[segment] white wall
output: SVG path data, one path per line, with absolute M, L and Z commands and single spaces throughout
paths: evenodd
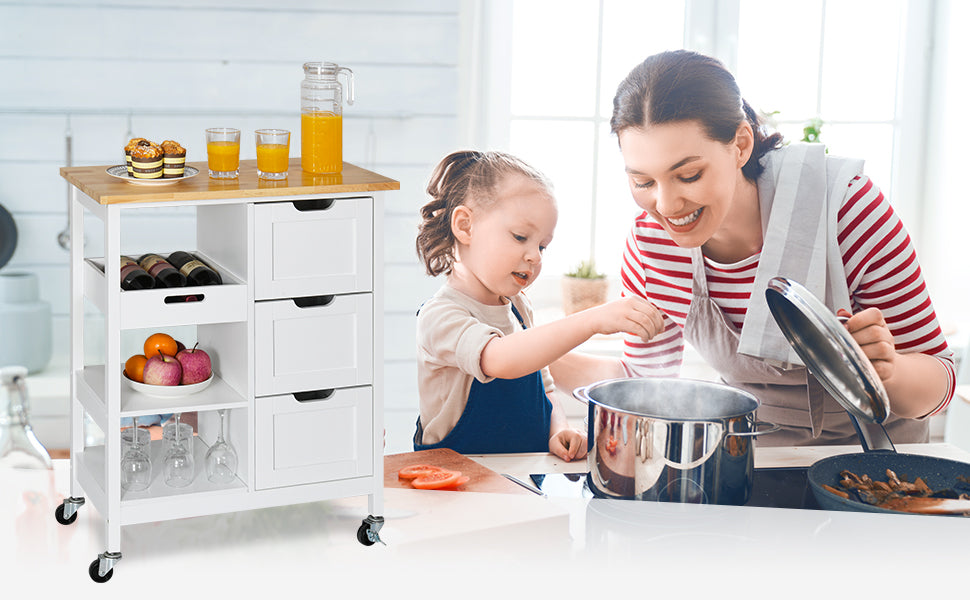
M 252 132 L 256 127 L 283 127 L 295 132 L 292 144 L 299 149 L 299 94 L 303 61 L 328 60 L 354 69 L 358 102 L 345 108 L 344 159 L 401 181 L 401 191 L 388 196 L 386 222 L 386 363 L 388 408 L 416 413 L 417 397 L 413 362 L 415 310 L 438 286 L 420 268 L 413 247 L 419 206 L 424 202 L 423 188 L 434 164 L 458 144 L 461 115 L 459 81 L 461 5 L 457 0 L 274 0 L 170 0 L 149 5 L 104 1 L 29 0 L 0 3 L 0 203 L 13 213 L 19 233 L 17 250 L 4 270 L 38 273 L 42 297 L 53 306 L 54 365 L 66 365 L 69 340 L 69 254 L 57 244 L 57 234 L 66 228 L 66 184 L 57 171 L 65 164 L 65 132 L 73 132 L 73 165 L 119 164 L 128 136 L 180 140 L 187 148 L 189 161 L 205 160 L 203 129 L 210 126 L 234 126 L 243 130 L 242 158 L 256 158 Z M 187 233 L 171 247 L 194 248 L 193 211 L 163 210 L 127 228 L 123 243 L 151 230 L 158 219 L 185 221 Z M 87 244 L 99 247 L 100 236 L 91 234 Z

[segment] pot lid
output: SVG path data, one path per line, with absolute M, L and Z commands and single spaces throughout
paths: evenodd
M 866 422 L 883 423 L 889 418 L 889 399 L 881 380 L 869 360 L 841 322 L 823 303 L 801 284 L 782 277 L 774 277 L 769 282 L 765 293 L 769 308 L 776 322 L 810 372 L 837 401 L 852 415 Z

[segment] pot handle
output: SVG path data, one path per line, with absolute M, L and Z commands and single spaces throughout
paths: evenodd
M 756 429 L 748 432 L 727 432 L 725 436 L 748 437 L 753 437 L 765 434 L 773 433 L 778 431 L 783 427 L 780 425 L 763 421 L 755 421 L 754 425 Z M 757 426 L 766 426 L 769 428 L 765 430 L 757 430 Z
M 592 386 L 586 385 L 588 386 L 582 386 L 574 389 L 572 393 L 573 397 L 584 404 L 589 405 L 590 399 L 588 395 L 588 389 Z

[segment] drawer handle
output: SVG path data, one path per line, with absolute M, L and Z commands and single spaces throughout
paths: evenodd
M 320 296 L 315 296 L 295 298 L 293 300 L 297 307 L 302 308 L 308 308 L 313 307 L 326 306 L 330 304 L 334 301 L 335 297 L 334 295 L 322 295 Z
M 332 207 L 335 201 L 333 198 L 323 198 L 321 199 L 310 199 L 293 201 L 294 208 L 299 211 L 303 212 L 323 210 L 326 210 Z
M 168 296 L 164 298 L 164 303 L 169 304 L 191 302 L 201 301 L 204 300 L 205 294 L 190 294 L 188 295 L 184 295 Z
M 294 398 L 299 402 L 304 402 L 321 400 L 325 400 L 334 395 L 335 390 L 331 388 L 331 389 L 318 390 L 303 392 L 297 392 L 293 393 Z

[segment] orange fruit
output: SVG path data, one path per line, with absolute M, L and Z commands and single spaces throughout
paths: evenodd
M 137 354 L 130 357 L 125 364 L 124 373 L 132 380 L 143 384 L 143 374 L 145 363 L 148 361 L 145 355 Z
M 154 333 L 147 338 L 144 344 L 144 354 L 146 357 L 157 356 L 160 350 L 162 354 L 174 357 L 177 353 L 178 349 L 176 340 L 170 335 L 163 333 Z

